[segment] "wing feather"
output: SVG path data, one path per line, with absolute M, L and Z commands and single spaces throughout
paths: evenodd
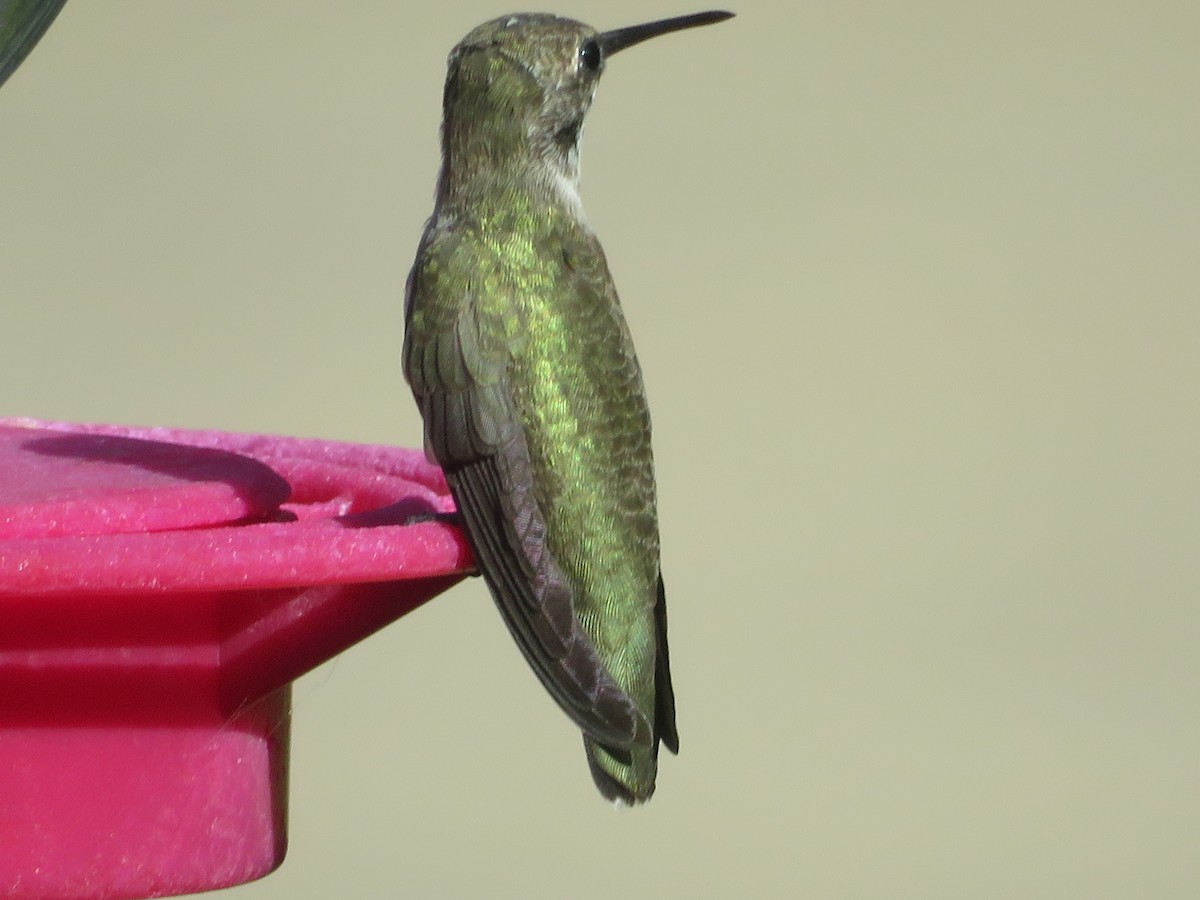
M 655 727 L 656 735 L 672 753 L 679 753 L 679 739 L 676 725 L 675 700 L 669 665 L 665 592 L 664 584 L 660 574 L 658 583 L 655 613 L 659 643 L 656 659 L 656 671 L 655 678 L 656 696 Z

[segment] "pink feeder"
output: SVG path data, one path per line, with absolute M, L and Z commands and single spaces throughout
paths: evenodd
M 229 886 L 262 877 L 281 863 L 285 852 L 291 681 L 457 582 L 474 566 L 460 531 L 430 516 L 454 510 L 442 474 L 416 450 L 264 436 L 0 419 L 0 888 L 14 898 L 127 898 L 172 895 Z

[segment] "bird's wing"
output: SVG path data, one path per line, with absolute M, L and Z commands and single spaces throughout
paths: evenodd
M 660 574 L 657 586 L 657 599 L 655 611 L 658 639 L 655 682 L 656 688 L 655 734 L 672 753 L 679 753 L 679 740 L 676 723 L 675 700 L 669 665 L 665 593 L 664 583 Z
M 533 475 L 528 444 L 507 380 L 511 323 L 466 295 L 451 303 L 435 302 L 446 286 L 427 283 L 419 262 L 410 281 L 404 356 L 405 372 L 424 418 L 427 449 L 444 470 L 473 545 L 477 561 L 510 630 L 543 685 L 580 728 L 605 745 L 627 747 L 650 742 L 651 729 L 646 717 L 613 679 L 576 617 L 570 584 L 547 548 L 545 520 L 532 491 Z

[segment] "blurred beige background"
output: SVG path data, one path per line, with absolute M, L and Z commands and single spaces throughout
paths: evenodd
M 612 61 L 590 120 L 584 156 L 584 199 L 609 255 L 645 366 L 655 418 L 682 754 L 663 763 L 658 794 L 647 809 L 615 813 L 594 793 L 577 735 L 531 677 L 479 582 L 456 589 L 297 684 L 289 858 L 278 872 L 231 897 L 451 897 L 1174 898 L 1200 895 L 1200 553 L 1200 96 L 1200 6 L 1192 2 L 1093 2 L 784 4 L 742 0 L 732 22 L 650 43 Z M 398 370 L 402 283 L 432 201 L 445 54 L 472 25 L 510 9 L 491 3 L 75 2 L 0 94 L 1 413 L 93 421 L 211 427 L 416 445 L 420 424 Z M 608 28 L 687 11 L 677 5 L 565 3 L 555 10 Z

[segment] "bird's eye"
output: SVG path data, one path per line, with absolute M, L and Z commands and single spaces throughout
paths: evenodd
M 579 59 L 582 66 L 590 72 L 595 72 L 599 70 L 602 57 L 601 49 L 599 43 L 593 39 L 583 43 L 579 51 Z

